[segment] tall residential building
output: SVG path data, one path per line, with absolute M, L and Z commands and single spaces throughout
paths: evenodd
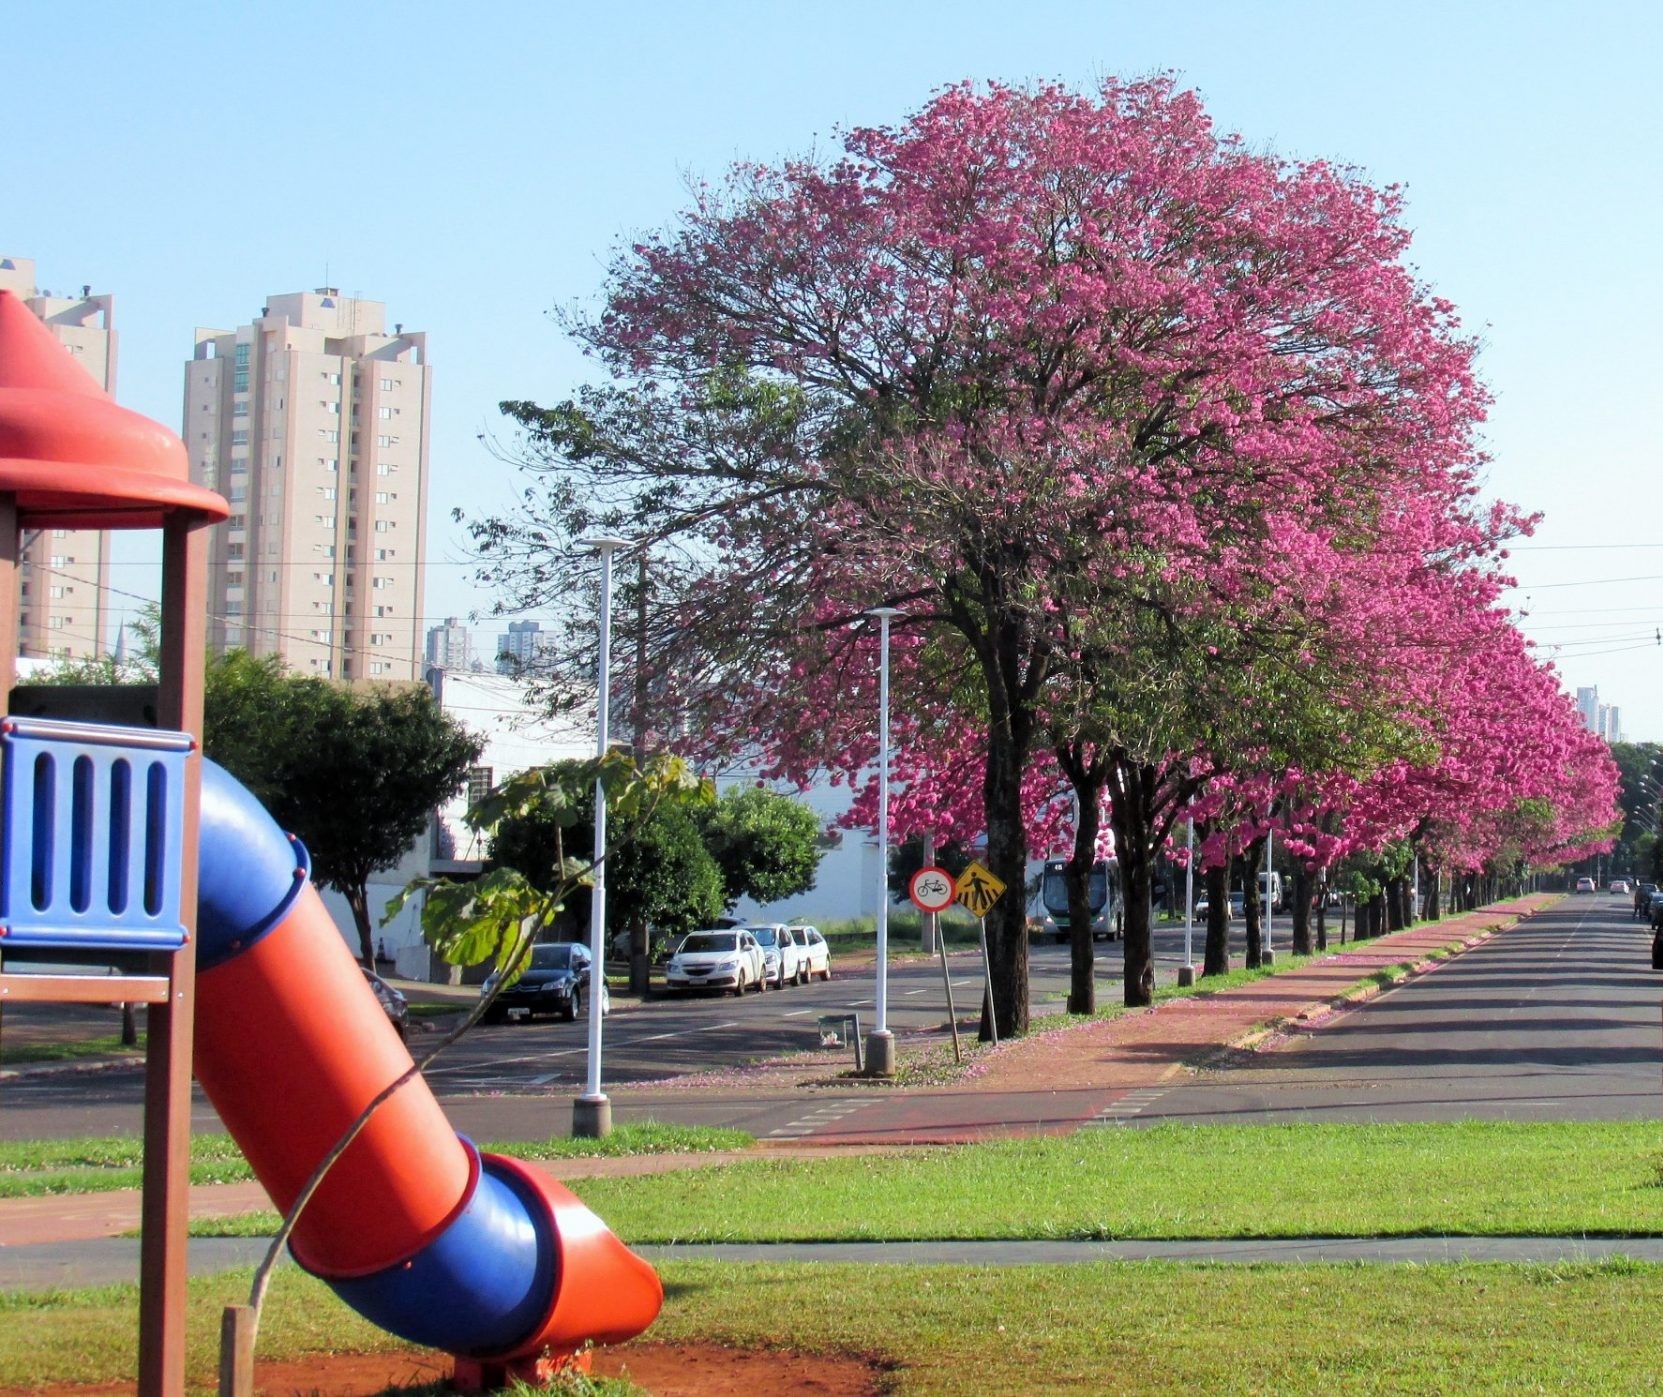
M 1624 741 L 1620 717 L 1620 706 L 1601 704 L 1599 708 L 1598 731 L 1608 742 L 1615 743 Z
M 427 667 L 453 673 L 470 672 L 477 667 L 471 632 L 456 617 L 447 617 L 442 625 L 432 627 L 427 632 L 426 659 Z
M 506 633 L 499 634 L 495 665 L 499 673 L 514 675 L 535 668 L 538 662 L 552 647 L 553 636 L 541 630 L 540 622 L 528 620 L 510 622 Z
M 29 530 L 22 539 L 19 608 L 19 653 L 26 656 L 86 659 L 105 653 L 110 575 L 110 535 L 105 531 Z M 93 296 L 88 285 L 77 295 L 55 295 L 36 286 L 36 264 L 29 258 L 0 255 L 0 287 L 20 297 L 101 387 L 114 396 L 116 384 L 117 335 L 113 327 L 113 296 Z
M 233 331 L 197 329 L 194 359 L 187 365 L 183 432 L 194 479 L 225 494 L 233 512 L 211 543 L 209 642 L 215 653 L 241 647 L 257 655 L 277 654 L 295 671 L 345 679 L 420 679 L 431 385 L 425 334 L 385 330 L 385 306 L 322 289 L 272 297 L 254 321 Z

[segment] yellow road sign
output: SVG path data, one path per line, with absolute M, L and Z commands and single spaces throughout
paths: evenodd
M 957 881 L 956 886 L 957 901 L 975 916 L 983 918 L 1006 889 L 1006 885 L 981 864 L 973 861 L 966 868 Z

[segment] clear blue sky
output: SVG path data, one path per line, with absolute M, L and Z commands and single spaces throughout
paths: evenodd
M 685 177 L 718 177 L 731 161 L 823 149 L 840 126 L 898 121 L 938 86 L 967 77 L 1070 81 L 1171 70 L 1202 93 L 1218 124 L 1289 156 L 1336 158 L 1408 187 L 1414 263 L 1484 337 L 1483 370 L 1498 399 L 1491 430 L 1493 492 L 1547 515 L 1537 540 L 1515 558 L 1538 638 L 1559 645 L 1563 676 L 1622 706 L 1630 737 L 1663 740 L 1663 647 L 1634 647 L 1663 622 L 1663 475 L 1659 470 L 1663 129 L 1657 97 L 1663 9 L 1652 3 L 1056 3 L 493 5 L 91 5 L 23 0 L 7 9 L 6 79 L 0 86 L 0 252 L 35 257 L 43 286 L 113 292 L 121 338 L 120 399 L 176 427 L 193 326 L 246 323 L 269 295 L 325 284 L 388 303 L 389 318 L 428 332 L 436 377 L 427 612 L 435 618 L 490 606 L 471 585 L 450 508 L 507 506 L 514 481 L 477 443 L 505 397 L 559 398 L 592 369 L 564 344 L 545 312 L 594 295 L 608 250 L 634 230 L 663 224 L 683 202 Z M 154 590 L 138 553 L 117 580 Z

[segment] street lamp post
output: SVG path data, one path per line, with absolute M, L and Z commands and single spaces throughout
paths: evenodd
M 891 621 L 904 613 L 893 607 L 880 607 L 865 613 L 880 620 L 880 689 L 878 842 L 879 846 L 878 873 L 879 893 L 877 906 L 876 949 L 875 1025 L 868 1037 L 865 1058 L 867 1074 L 874 1077 L 891 1077 L 895 1070 L 894 1038 L 887 1025 L 887 971 L 889 812 L 890 750 L 889 706 L 889 646 Z
M 611 1103 L 602 1090 L 602 1007 L 604 1002 L 606 808 L 604 784 L 597 775 L 594 797 L 594 859 L 592 873 L 587 1081 L 584 1094 L 573 1102 L 572 1136 L 582 1138 L 604 1138 L 611 1130 Z M 601 566 L 597 676 L 597 757 L 604 757 L 608 749 L 612 562 L 614 553 L 630 541 L 616 536 L 602 536 L 585 540 L 584 546 L 598 555 Z
M 1192 953 L 1192 933 L 1194 896 L 1194 826 L 1192 817 L 1187 823 L 1185 883 L 1186 882 L 1184 950 L 1183 964 L 1178 969 L 1178 983 L 1180 987 L 1193 986 L 1195 979 L 1195 970 Z

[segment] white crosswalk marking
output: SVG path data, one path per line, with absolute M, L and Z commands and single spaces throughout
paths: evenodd
M 845 1099 L 829 1102 L 790 1124 L 769 1132 L 768 1138 L 798 1138 L 812 1134 L 817 1129 L 834 1124 L 856 1111 L 872 1103 L 872 1098 L 859 1099 Z
M 1092 1126 L 1121 1124 L 1139 1114 L 1165 1094 L 1168 1089 L 1164 1087 L 1135 1088 L 1101 1111 L 1087 1124 Z

